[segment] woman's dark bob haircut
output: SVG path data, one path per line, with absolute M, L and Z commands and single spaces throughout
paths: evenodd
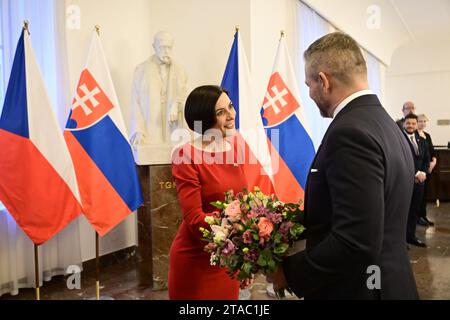
M 202 135 L 209 129 L 215 125 L 216 119 L 215 107 L 218 100 L 222 93 L 228 94 L 226 90 L 218 86 L 210 85 L 206 85 L 195 88 L 189 95 L 186 101 L 184 112 L 185 119 L 189 128 L 194 131 Z

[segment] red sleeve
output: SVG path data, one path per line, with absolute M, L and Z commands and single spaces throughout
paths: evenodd
M 202 204 L 201 189 L 202 187 L 199 180 L 199 172 L 196 164 L 188 163 L 184 163 L 176 164 L 172 163 L 172 172 L 176 185 L 179 201 L 182 211 L 184 221 L 193 234 L 199 234 L 199 227 L 209 228 L 209 225 L 204 220 L 207 215 L 211 215 L 213 213 L 207 213 L 203 212 Z

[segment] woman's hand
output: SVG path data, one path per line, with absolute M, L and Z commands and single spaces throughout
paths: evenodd
M 251 278 L 244 279 L 246 280 L 241 281 L 240 286 L 241 289 L 247 289 L 251 287 L 253 285 L 254 281 L 254 277 L 253 274 Z

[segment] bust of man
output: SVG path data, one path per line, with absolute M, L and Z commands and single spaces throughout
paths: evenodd
M 183 108 L 187 93 L 187 76 L 184 69 L 173 61 L 172 52 L 174 41 L 172 35 L 164 31 L 160 31 L 154 36 L 153 43 L 154 54 L 145 61 L 136 67 L 133 78 L 132 101 L 129 126 L 130 142 L 133 146 L 144 145 L 168 145 L 172 144 L 171 135 L 175 129 L 184 127 Z

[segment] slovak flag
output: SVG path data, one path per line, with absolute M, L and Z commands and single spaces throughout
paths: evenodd
M 100 236 L 103 236 L 142 204 L 143 200 L 131 147 L 128 141 L 125 127 L 118 101 L 98 34 L 94 31 L 86 66 L 81 74 L 64 134 L 74 165 L 81 197 L 83 212 Z
M 40 245 L 51 238 L 81 213 L 81 208 L 73 164 L 45 87 L 31 44 L 28 32 L 24 30 L 21 35 L 16 51 L 2 113 L 0 120 L 0 199 L 18 224 L 27 235 L 35 244 Z
M 241 147 L 238 152 L 244 165 L 246 177 L 249 187 L 252 191 L 254 186 L 258 186 L 264 194 L 273 194 L 274 190 L 270 175 L 271 165 L 271 161 L 267 143 L 267 137 L 264 130 L 260 115 L 260 107 L 253 93 L 252 82 L 246 55 L 239 32 L 240 31 L 236 31 L 233 44 L 230 53 L 221 85 L 227 91 L 236 111 L 236 128 L 239 129 L 234 141 Z
M 272 74 L 268 86 L 261 110 L 261 114 L 266 131 L 273 164 L 277 163 L 277 168 L 273 168 L 273 178 L 276 195 L 281 201 L 298 203 L 299 199 L 304 200 L 304 192 L 308 173 L 315 154 L 314 146 L 301 102 L 297 83 L 289 55 L 282 36 L 280 40 Z

